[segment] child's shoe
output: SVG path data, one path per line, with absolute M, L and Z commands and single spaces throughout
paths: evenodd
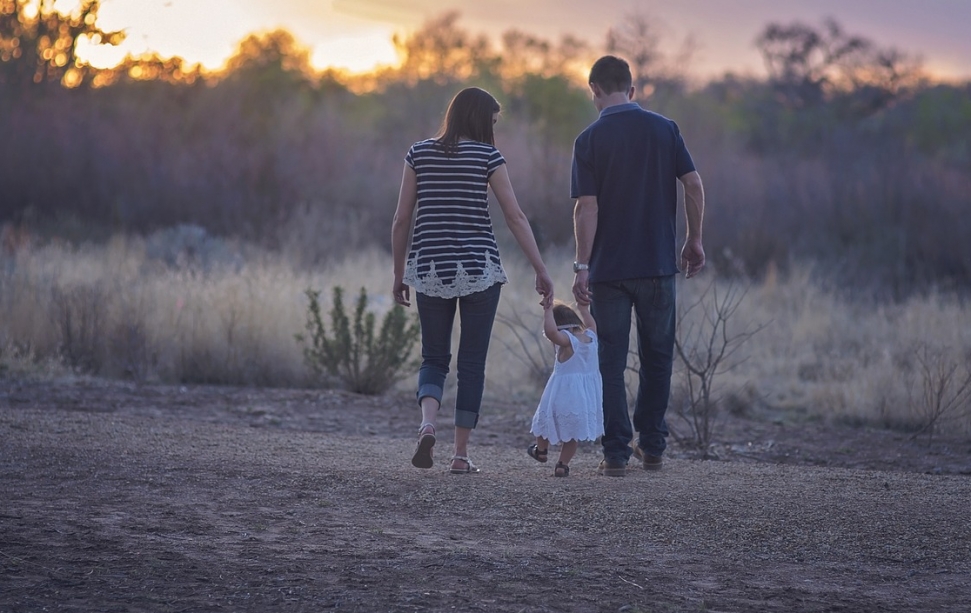
M 532 444 L 527 449 L 527 454 L 532 458 L 539 462 L 544 463 L 548 462 L 548 448 L 540 450 L 536 444 Z

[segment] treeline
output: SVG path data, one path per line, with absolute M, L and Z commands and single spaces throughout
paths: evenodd
M 754 39 L 770 71 L 766 80 L 726 75 L 699 86 L 685 78 L 691 50 L 671 53 L 646 18 L 634 15 L 595 46 L 570 37 L 554 43 L 510 30 L 498 45 L 458 26 L 458 14 L 446 14 L 396 42 L 402 61 L 401 66 L 358 77 L 313 70 L 307 49 L 283 30 L 246 38 L 221 72 L 208 73 L 177 58 L 130 57 L 111 71 L 84 66 L 73 55 L 74 44 L 82 35 L 111 43 L 121 35 L 97 29 L 97 1 L 86 0 L 72 16 L 54 12 L 45 2 L 32 18 L 23 0 L 0 0 L 0 221 L 75 241 L 120 231 L 146 233 L 182 224 L 198 225 L 213 235 L 237 237 L 287 251 L 308 267 L 365 245 L 386 245 L 405 151 L 412 142 L 435 133 L 449 98 L 460 88 L 474 83 L 495 93 L 505 108 L 496 134 L 519 196 L 542 244 L 567 244 L 572 238 L 569 180 L 572 139 L 596 116 L 583 81 L 590 62 L 606 50 L 632 59 L 641 104 L 678 121 L 705 181 L 708 203 L 705 239 L 711 261 L 725 272 L 753 275 L 811 258 L 837 282 L 898 297 L 930 287 L 964 288 L 971 283 L 971 84 L 942 84 L 929 81 L 911 56 L 843 32 L 836 23 L 769 25 Z

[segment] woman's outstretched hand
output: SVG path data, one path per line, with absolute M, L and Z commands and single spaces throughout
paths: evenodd
M 553 283 L 551 278 L 547 272 L 545 271 L 536 274 L 535 285 L 535 289 L 542 297 L 540 303 L 544 308 L 548 308 L 552 305 L 554 292 Z

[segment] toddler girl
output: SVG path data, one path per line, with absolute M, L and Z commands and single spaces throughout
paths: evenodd
M 555 477 L 567 477 L 570 471 L 569 462 L 575 454 L 580 440 L 594 440 L 604 432 L 602 405 L 603 386 L 599 368 L 596 324 L 587 305 L 579 305 L 579 314 L 566 304 L 558 302 L 544 308 L 544 333 L 555 346 L 554 368 L 542 396 L 532 422 L 531 432 L 537 441 L 526 450 L 529 456 L 540 462 L 547 462 L 549 445 L 562 443 L 559 458 L 554 471 Z

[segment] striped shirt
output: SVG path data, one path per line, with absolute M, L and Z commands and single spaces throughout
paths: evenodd
M 454 298 L 485 290 L 497 283 L 505 283 L 507 278 L 502 266 L 488 208 L 488 180 L 492 173 L 506 161 L 493 145 L 470 141 L 459 141 L 450 155 L 446 155 L 433 138 L 415 143 L 409 150 L 404 161 L 415 170 L 417 178 L 417 210 L 411 245 L 405 268 L 404 281 L 423 294 L 443 298 Z

